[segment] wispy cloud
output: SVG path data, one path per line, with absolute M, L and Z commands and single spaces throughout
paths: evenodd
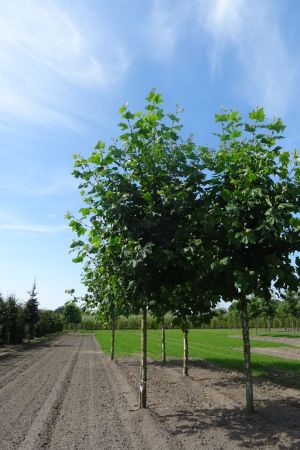
M 89 21 L 76 15 L 76 6 L 67 8 L 62 6 L 63 2 L 53 1 L 24 0 L 15 2 L 0 1 L 0 118 L 9 125 L 11 118 L 50 126 L 54 124 L 76 128 L 77 126 L 75 111 L 76 107 L 72 98 L 72 84 L 84 89 L 104 87 L 112 83 L 125 73 L 129 63 L 129 59 L 125 47 L 110 29 L 106 28 L 99 17 L 98 27 L 93 27 Z
M 267 1 L 254 0 L 250 3 L 246 0 L 215 0 L 209 4 L 203 0 L 199 0 L 199 23 L 212 40 L 210 49 L 212 66 L 215 73 L 219 70 L 224 58 L 225 51 L 229 48 L 235 53 L 236 60 L 240 65 L 241 72 L 240 77 L 239 90 L 242 95 L 246 95 L 251 103 L 262 103 L 269 111 L 278 114 L 284 114 L 290 101 L 297 73 L 299 69 L 298 64 L 291 55 L 287 47 L 282 27 L 280 25 L 278 7 L 274 1 Z
M 181 25 L 188 19 L 190 11 L 190 4 L 187 2 L 181 2 L 166 0 L 155 0 L 149 19 L 150 39 L 155 48 L 155 56 L 161 58 L 172 57 L 177 43 L 185 28 Z
M 45 225 L 17 224 L 10 224 L 4 223 L 6 224 L 0 224 L 0 229 L 10 230 L 15 231 L 21 231 L 37 233 L 55 233 L 68 231 L 68 227 L 64 225 L 49 226 Z
M 261 104 L 266 107 L 268 111 L 277 114 L 285 114 L 295 89 L 300 70 L 299 55 L 295 59 L 295 54 L 291 54 L 286 42 L 284 30 L 280 21 L 280 13 L 277 1 L 245 0 L 192 0 L 188 2 L 160 0 L 156 0 L 152 13 L 153 24 L 152 28 L 153 42 L 156 43 L 158 54 L 163 53 L 165 57 L 176 56 L 176 46 L 185 36 L 183 30 L 193 30 L 193 34 L 187 35 L 187 39 L 197 39 L 202 48 L 206 48 L 207 54 L 211 64 L 213 78 L 218 77 L 223 71 L 229 50 L 237 65 L 237 73 L 232 78 L 237 93 L 248 100 L 252 105 Z M 197 27 L 198 33 L 194 32 Z
M 5 172 L 0 179 L 0 189 L 1 195 L 7 195 L 10 197 L 19 197 L 23 198 L 30 197 L 37 197 L 65 195 L 77 191 L 78 182 L 74 177 L 61 171 L 62 170 L 44 172 L 39 164 L 32 163 L 28 167 L 25 161 L 24 166 L 27 170 L 17 171 Z

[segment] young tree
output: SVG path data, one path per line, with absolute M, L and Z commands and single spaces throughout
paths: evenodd
M 300 304 L 299 291 L 295 291 L 289 290 L 285 293 L 284 300 L 284 302 L 286 306 L 286 309 L 289 315 L 290 315 L 292 319 L 294 334 L 294 338 L 296 334 L 296 325 L 300 317 Z
M 214 152 L 203 149 L 203 154 L 212 173 L 209 191 L 210 199 L 208 203 L 207 220 L 214 225 L 210 241 L 215 259 L 215 269 L 220 272 L 219 291 L 224 300 L 238 299 L 241 307 L 245 362 L 246 386 L 246 408 L 248 412 L 254 412 L 253 392 L 251 368 L 248 311 L 249 298 L 253 295 L 270 301 L 272 285 L 276 290 L 297 284 L 295 269 L 291 263 L 290 256 L 300 249 L 299 230 L 300 221 L 297 217 L 300 211 L 299 194 L 299 158 L 297 152 L 293 154 L 282 150 L 278 143 L 285 127 L 280 119 L 275 119 L 271 122 L 266 122 L 264 110 L 259 108 L 249 114 L 250 122 L 244 123 L 236 111 L 224 111 L 216 115 L 216 121 L 222 125 L 222 131 L 217 135 L 220 141 L 218 149 Z
M 68 324 L 73 326 L 73 327 L 78 324 L 81 323 L 82 314 L 81 309 L 73 302 L 75 301 L 69 301 L 64 304 L 63 313 L 64 322 Z
M 24 307 L 24 312 L 25 320 L 27 328 L 27 334 L 28 340 L 32 339 L 34 336 L 35 329 L 35 325 L 37 322 L 39 318 L 39 313 L 37 296 L 36 285 L 36 281 L 35 279 L 32 288 L 28 293 L 29 294 L 29 298 L 25 304 Z
M 248 310 L 249 319 L 250 319 L 254 320 L 256 333 L 256 337 L 258 335 L 257 326 L 257 319 L 263 315 L 262 309 L 263 299 L 253 296 L 249 297 Z
M 179 134 L 182 127 L 177 114 L 166 114 L 160 106 L 163 98 L 154 90 L 148 94 L 145 112 L 132 113 L 125 104 L 120 110 L 122 135 L 107 149 L 103 142 L 99 142 L 89 159 L 76 154 L 74 176 L 81 180 L 80 187 L 85 205 L 80 211 L 81 217 L 77 220 L 69 214 L 70 225 L 80 238 L 71 245 L 79 253 L 74 262 L 97 258 L 101 268 L 106 254 L 105 249 L 114 245 L 118 245 L 120 258 L 113 258 L 107 266 L 109 274 L 117 277 L 119 285 L 126 294 L 122 301 L 130 303 L 132 311 L 142 311 L 142 337 L 140 399 L 140 407 L 146 407 L 146 384 L 147 380 L 146 359 L 146 346 L 147 338 L 146 321 L 147 311 L 158 317 L 162 311 L 168 311 L 167 307 L 161 305 L 163 288 L 172 291 L 172 287 L 190 280 L 192 256 L 203 243 L 195 239 L 198 222 L 199 207 L 202 201 L 204 174 L 202 161 L 200 155 L 191 139 L 183 140 Z M 86 241 L 81 238 L 88 230 Z

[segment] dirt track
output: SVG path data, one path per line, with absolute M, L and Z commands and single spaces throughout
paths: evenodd
M 24 361 L 18 361 L 15 367 L 10 359 L 10 370 L 3 370 L 5 358 L 0 363 L 4 373 L 0 379 L 0 450 L 18 449 L 22 450 L 59 449 L 69 450 L 76 449 L 143 449 L 157 448 L 166 449 L 177 448 L 170 436 L 157 430 L 154 420 L 147 412 L 137 410 L 136 396 L 116 366 L 101 354 L 93 336 L 66 335 L 51 343 L 49 347 L 43 347 L 29 355 L 25 355 Z
M 135 360 L 123 359 L 113 363 L 101 353 L 93 336 L 66 335 L 30 351 L 20 352 L 16 356 L 0 358 L 0 449 L 38 450 L 43 449 L 60 450 L 119 449 L 142 450 L 171 449 L 242 449 L 246 448 L 265 449 L 300 449 L 300 394 L 298 390 L 284 388 L 270 383 L 257 381 L 254 387 L 258 413 L 251 419 L 243 413 L 244 397 L 244 388 L 240 374 L 215 369 L 207 364 L 193 362 L 189 378 L 182 378 L 180 361 L 172 360 L 164 367 L 158 362 L 149 363 L 148 411 L 140 411 L 137 407 L 138 364 Z

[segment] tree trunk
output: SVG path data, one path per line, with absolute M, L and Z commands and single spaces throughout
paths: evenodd
M 187 328 L 183 330 L 183 342 L 184 346 L 183 365 L 183 374 L 184 376 L 188 376 L 189 364 L 189 359 L 188 340 L 188 330 Z
M 242 313 L 242 324 L 243 344 L 244 348 L 245 370 L 246 392 L 246 409 L 247 413 L 253 413 L 255 409 L 254 407 L 253 392 L 252 372 L 251 367 L 250 339 L 249 338 L 249 324 L 248 319 L 247 302 L 245 298 L 241 303 Z
M 255 321 L 255 325 L 256 333 L 256 337 L 258 334 L 257 321 L 256 319 Z
M 162 325 L 162 363 L 165 364 L 166 364 L 166 344 L 165 327 L 165 323 L 163 318 Z
M 114 360 L 115 352 L 115 334 L 116 320 L 114 312 L 112 315 L 112 326 L 111 343 L 111 360 Z
M 147 310 L 146 306 L 142 309 L 141 332 L 141 354 L 140 377 L 140 388 L 139 405 L 139 409 L 146 408 L 147 404 L 147 347 Z

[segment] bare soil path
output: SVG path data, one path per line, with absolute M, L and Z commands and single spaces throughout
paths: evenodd
M 165 449 L 180 448 L 170 435 L 157 427 L 156 422 L 147 411 L 138 411 L 136 401 L 137 397 L 117 366 L 101 353 L 93 335 L 68 335 L 61 337 L 47 347 L 41 347 L 31 354 L 26 354 L 23 361 L 17 358 L 15 364 L 12 355 L 10 359 L 10 368 L 2 366 L 2 377 L 0 369 L 0 450 L 17 449 L 21 450 L 62 449 L 66 450 L 79 449 L 85 450 L 94 449 Z M 0 360 L 0 366 L 5 359 Z
M 98 345 L 92 335 L 67 334 L 55 339 L 28 352 L 10 357 L 9 364 L 6 358 L 0 358 L 0 450 L 74 450 L 107 450 L 131 450 L 181 449 L 234 450 L 252 448 L 265 450 L 278 449 L 300 449 L 300 394 L 298 390 L 255 380 L 255 395 L 257 412 L 252 418 L 244 414 L 244 388 L 242 376 L 236 373 L 217 369 L 211 365 L 195 361 L 191 362 L 190 377 L 181 376 L 181 360 L 170 360 L 165 367 L 154 361 L 149 364 L 148 403 L 149 409 L 142 411 L 137 408 L 139 366 L 136 360 L 123 358 L 116 362 L 112 362 L 100 352 Z
M 211 450 L 223 450 L 258 449 L 264 450 L 279 449 L 300 450 L 300 390 L 288 388 L 266 381 L 256 379 L 254 383 L 254 391 L 256 407 L 256 414 L 249 417 L 244 413 L 245 395 L 245 389 L 242 375 L 235 372 L 218 369 L 210 364 L 199 361 L 191 361 L 190 377 L 182 377 L 182 361 L 173 359 L 168 361 L 165 367 L 154 361 L 148 366 L 148 396 L 149 412 L 163 424 L 165 430 L 173 434 L 182 448 L 192 450 L 204 449 Z M 126 375 L 132 386 L 137 385 L 138 379 L 138 362 L 131 360 L 123 359 L 118 362 L 119 366 Z
M 300 338 L 290 338 L 282 336 L 283 337 L 259 336 L 252 336 L 252 339 L 280 343 L 285 343 L 293 345 L 297 347 L 297 348 L 276 347 L 272 348 L 273 347 L 265 348 L 257 348 L 254 346 L 252 346 L 252 352 L 259 353 L 267 355 L 276 356 L 289 359 L 300 360 Z

